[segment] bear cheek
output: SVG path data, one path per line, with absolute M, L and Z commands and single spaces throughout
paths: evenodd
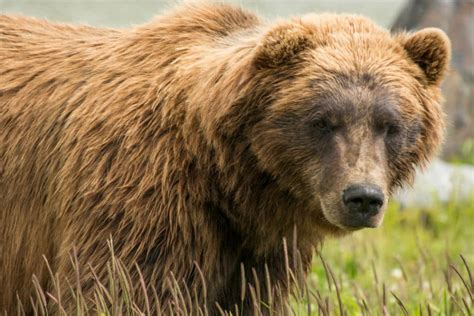
M 340 227 L 339 223 L 341 222 L 343 214 L 343 207 L 341 197 L 341 193 L 348 176 L 346 168 L 342 163 L 335 146 L 331 146 L 333 149 L 321 154 L 320 158 L 317 164 L 318 168 L 315 173 L 315 178 L 313 182 L 313 188 L 315 197 L 318 201 L 320 210 L 326 219 L 332 224 L 338 227 Z
M 257 166 L 262 170 L 269 173 L 274 177 L 281 187 L 286 189 L 297 197 L 302 198 L 308 195 L 308 191 L 305 179 L 308 177 L 304 174 L 309 174 L 306 162 L 306 154 L 298 144 L 296 135 L 292 135 L 272 125 L 263 124 L 253 131 L 251 149 L 257 160 Z
M 390 178 L 389 185 L 389 192 L 392 193 L 398 188 L 402 187 L 407 184 L 411 183 L 414 179 L 416 168 L 422 166 L 425 158 L 421 154 L 428 151 L 423 149 L 426 145 L 423 141 L 423 129 L 422 124 L 418 121 L 415 122 L 406 124 L 407 128 L 402 131 L 401 134 L 396 137 L 386 140 L 389 174 Z
M 335 194 L 335 192 L 321 196 L 320 202 L 321 208 L 322 213 L 326 219 L 333 225 L 340 228 L 345 228 L 341 223 L 343 222 L 346 215 L 343 211 L 343 208 L 339 194 Z

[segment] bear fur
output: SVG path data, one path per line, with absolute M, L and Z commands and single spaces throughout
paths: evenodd
M 196 301 L 214 314 L 216 305 L 229 310 L 241 301 L 241 283 L 252 288 L 259 279 L 262 302 L 277 290 L 282 295 L 271 304 L 284 305 L 293 283 L 287 276 L 288 262 L 297 262 L 304 274 L 309 270 L 313 250 L 328 236 L 340 236 L 355 229 L 344 224 L 348 213 L 339 206 L 340 193 L 350 182 L 377 181 L 385 194 L 384 204 L 392 191 L 411 180 L 415 168 L 428 162 L 442 142 L 443 118 L 439 86 L 449 62 L 449 39 L 438 29 L 392 35 L 363 17 L 347 15 L 310 15 L 274 23 L 266 23 L 253 14 L 229 5 L 203 4 L 182 6 L 146 24 L 130 29 L 119 30 L 60 24 L 18 16 L 0 15 L 0 286 L 0 310 L 15 313 L 19 298 L 27 312 L 34 281 L 53 296 L 57 295 L 43 259 L 43 255 L 65 290 L 77 277 L 69 256 L 73 252 L 80 267 L 92 267 L 97 278 L 107 284 L 108 238 L 113 241 L 114 254 L 130 272 L 132 293 L 142 292 L 138 266 L 149 293 L 156 292 L 163 313 L 171 313 L 171 292 L 166 281 L 171 275 L 182 288 L 195 289 Z M 77 280 L 85 297 L 92 297 L 95 286 L 90 272 L 84 272 Z M 62 304 L 68 310 L 75 310 L 71 295 L 63 289 Z M 318 118 L 328 111 L 328 119 Z

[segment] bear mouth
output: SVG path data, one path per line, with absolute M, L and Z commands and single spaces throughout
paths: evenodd
M 358 229 L 369 228 L 376 228 L 380 226 L 383 217 L 383 213 L 379 213 L 374 215 L 366 214 L 358 214 L 352 215 L 348 218 L 343 219 L 343 227 L 344 225 L 347 229 L 360 230 Z
M 330 208 L 325 205 L 323 201 L 321 201 L 321 207 L 323 216 L 326 222 L 330 225 L 344 232 L 352 232 L 360 230 L 367 228 L 376 228 L 380 226 L 383 220 L 384 212 L 382 211 L 379 213 L 374 215 L 366 214 L 353 214 L 346 208 L 342 206 L 334 207 Z

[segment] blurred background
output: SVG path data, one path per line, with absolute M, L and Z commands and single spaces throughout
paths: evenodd
M 168 8 L 181 2 L 177 0 L 120 0 L 116 1 L 112 0 L 0 0 L 2 11 L 19 13 L 47 18 L 52 20 L 85 23 L 99 26 L 124 27 L 144 22 Z M 308 12 L 329 11 L 342 12 L 342 11 L 358 13 L 368 15 L 380 24 L 387 27 L 396 19 L 398 13 L 406 3 L 406 0 L 370 0 L 364 1 L 346 0 L 241 0 L 229 0 L 224 2 L 237 4 L 270 18 L 303 14 Z
M 414 30 L 432 26 L 441 28 L 451 37 L 453 52 L 452 69 L 443 86 L 446 103 L 445 107 L 448 119 L 447 138 L 441 154 L 441 159 L 436 160 L 427 171 L 420 173 L 415 184 L 415 190 L 400 192 L 398 199 L 403 206 L 432 204 L 434 200 L 448 201 L 454 194 L 461 199 L 471 195 L 474 190 L 474 6 L 474 0 L 286 0 L 226 0 L 254 11 L 269 19 L 299 15 L 310 12 L 341 12 L 361 14 L 369 17 L 381 26 L 394 30 Z M 123 28 L 146 22 L 154 16 L 179 3 L 178 0 L 49 0 L 0 0 L 0 12 L 20 14 L 44 18 L 54 21 L 81 23 L 97 26 Z
M 242 0 L 238 1 L 226 0 L 252 10 L 269 19 L 324 11 L 356 13 L 367 16 L 383 27 L 394 30 L 413 30 L 433 26 L 442 28 L 451 39 L 453 48 L 451 70 L 442 87 L 446 100 L 445 108 L 448 122 L 446 142 L 440 155 L 425 171 L 419 173 L 413 188 L 399 193 L 390 204 L 382 228 L 357 232 L 344 239 L 328 240 L 316 258 L 308 279 L 309 295 L 302 298 L 296 297 L 291 307 L 295 315 L 407 315 L 474 315 L 474 267 L 474 32 L 474 0 Z M 0 13 L 28 15 L 60 22 L 84 23 L 95 26 L 124 28 L 143 23 L 178 3 L 179 1 L 133 0 L 0 0 Z

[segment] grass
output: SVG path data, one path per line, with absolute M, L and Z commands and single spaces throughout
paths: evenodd
M 472 315 L 474 286 L 472 278 L 469 273 L 474 262 L 474 199 L 461 203 L 455 201 L 429 209 L 402 209 L 395 203 L 391 204 L 382 227 L 374 230 L 364 230 L 342 239 L 327 241 L 315 262 L 308 281 L 310 292 L 314 292 L 312 304 L 310 299 L 311 314 L 318 315 L 336 314 L 357 315 Z M 298 314 L 307 314 L 307 300 L 296 303 Z
M 469 164 L 474 165 L 474 138 L 467 138 L 461 146 L 460 150 L 451 157 L 447 157 L 449 162 L 457 164 Z
M 321 251 L 316 255 L 310 275 L 297 291 L 298 295 L 292 299 L 288 309 L 294 315 L 473 315 L 474 297 L 473 265 L 474 261 L 474 196 L 470 201 L 460 202 L 455 201 L 429 209 L 402 209 L 395 203 L 391 203 L 382 228 L 360 231 L 342 239 L 328 240 Z M 86 302 L 79 287 L 72 282 L 69 289 L 74 293 L 77 310 L 76 315 L 149 315 L 157 301 L 156 296 L 147 297 L 144 304 L 139 304 L 130 289 L 132 288 L 130 274 L 114 256 L 107 264 L 110 282 L 106 286 L 97 281 L 94 301 Z M 34 315 L 47 315 L 46 300 L 56 302 L 61 316 L 69 313 L 62 309 L 61 298 L 51 296 L 36 286 L 36 297 L 32 299 L 35 307 Z M 189 315 L 186 302 L 193 302 L 189 291 L 184 292 L 170 284 L 173 300 L 173 315 Z M 258 303 L 259 285 L 245 292 L 253 298 L 255 314 L 266 305 Z M 240 310 L 232 315 L 247 315 L 253 312 Z M 140 278 L 140 287 L 146 292 L 144 279 Z M 196 315 L 208 315 L 206 309 L 201 309 Z M 281 315 L 282 311 L 273 311 L 272 315 Z M 295 277 L 290 270 L 287 277 Z M 51 273 L 53 280 L 59 278 Z M 114 249 L 109 242 L 112 254 Z M 20 307 L 19 315 L 23 314 Z

